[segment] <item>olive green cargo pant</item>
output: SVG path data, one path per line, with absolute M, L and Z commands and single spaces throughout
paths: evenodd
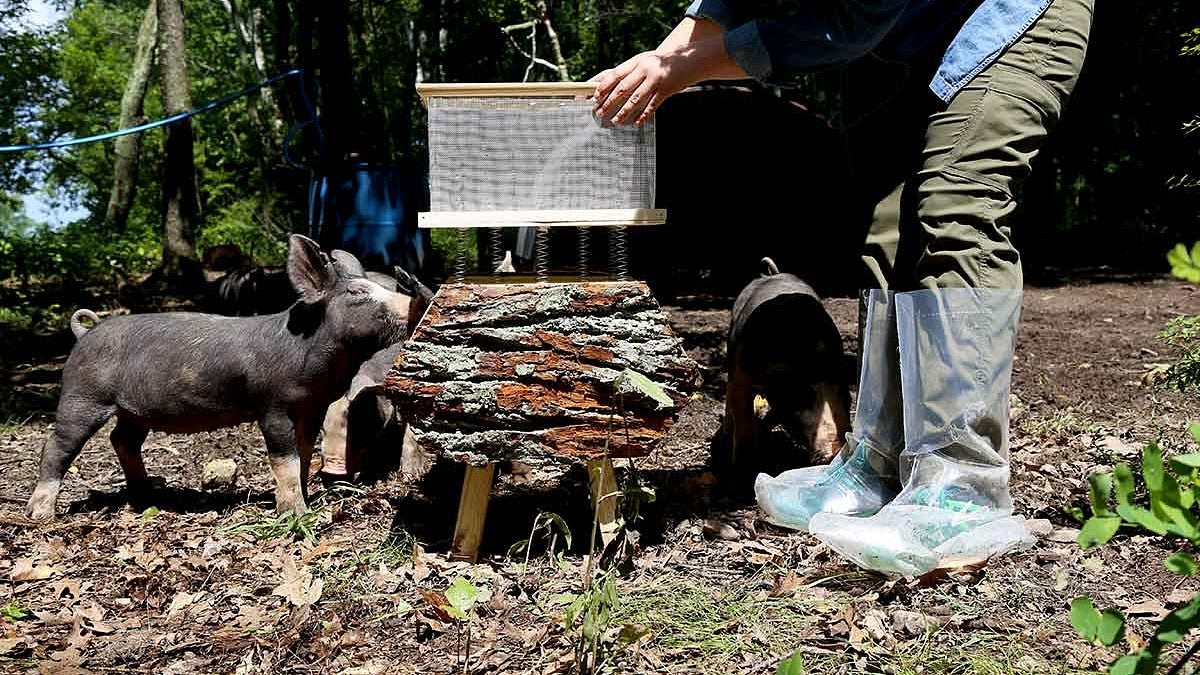
M 877 204 L 863 256 L 868 274 L 864 286 L 902 291 L 923 288 L 1022 288 L 1021 258 L 1012 243 L 1008 220 L 1018 204 L 1015 194 L 1047 136 L 1057 124 L 1083 64 L 1095 0 L 1055 0 L 1024 36 L 945 104 L 928 90 L 928 68 L 868 59 L 847 69 L 844 116 L 854 179 L 867 203 Z
M 1023 282 L 1020 256 L 1012 243 L 1009 219 L 1017 205 L 1016 194 L 1042 144 L 1058 122 L 1084 63 L 1094 0 L 1054 0 L 1023 37 L 945 104 L 926 88 L 928 64 L 896 64 L 877 59 L 848 68 L 843 102 L 852 169 L 863 202 L 875 206 L 864 253 L 865 287 L 878 289 L 894 309 L 897 350 L 888 354 L 886 372 L 872 398 L 901 403 L 879 419 L 902 417 L 902 424 L 878 425 L 901 438 L 888 438 L 880 447 L 901 448 L 877 474 L 899 477 L 899 494 L 872 516 L 839 511 L 838 504 L 823 505 L 807 524 L 816 537 L 862 567 L 915 577 L 940 567 L 977 562 L 1033 543 L 1014 510 L 1009 492 L 1009 390 Z

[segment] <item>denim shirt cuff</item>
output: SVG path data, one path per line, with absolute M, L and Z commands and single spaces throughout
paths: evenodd
M 753 78 L 760 81 L 767 81 L 771 74 L 771 61 L 770 54 L 759 32 L 756 22 L 751 21 L 726 32 L 724 40 L 725 48 L 730 57 L 749 75 Z
M 734 15 L 732 10 L 721 0 L 693 0 L 685 11 L 685 16 L 695 18 L 702 18 L 714 21 L 727 31 L 733 27 Z

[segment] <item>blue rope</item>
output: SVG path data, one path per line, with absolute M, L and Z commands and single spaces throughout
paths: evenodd
M 104 140 L 139 132 L 169 124 L 228 104 L 242 97 L 290 77 L 302 74 L 302 69 L 293 69 L 237 92 L 185 112 L 155 121 L 128 128 L 88 137 L 61 140 L 37 144 L 10 146 L 0 146 L 0 152 L 17 152 L 58 148 Z M 315 116 L 302 86 L 301 93 L 310 115 L 309 123 L 315 121 Z

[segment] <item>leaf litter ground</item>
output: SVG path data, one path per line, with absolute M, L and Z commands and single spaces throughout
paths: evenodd
M 438 461 L 420 478 L 394 473 L 367 485 L 314 487 L 314 516 L 297 522 L 271 514 L 272 485 L 254 426 L 191 436 L 151 435 L 144 450 L 149 470 L 166 481 L 150 509 L 126 505 L 119 469 L 103 430 L 85 449 L 66 482 L 60 505 L 70 511 L 50 525 L 31 525 L 21 516 L 48 421 L 36 408 L 0 431 L 0 464 L 8 486 L 0 495 L 0 673 L 453 673 L 564 673 L 573 671 L 576 631 L 564 629 L 560 619 L 581 588 L 589 513 L 585 472 L 502 466 L 478 565 L 447 558 L 462 468 Z M 847 566 L 812 538 L 764 525 L 750 504 L 713 499 L 707 449 L 722 410 L 725 300 L 692 299 L 667 309 L 691 353 L 705 368 L 706 386 L 657 455 L 638 464 L 641 477 L 659 496 L 645 511 L 638 551 L 617 583 L 618 600 L 606 641 L 624 644 L 602 665 L 611 673 L 773 673 L 780 660 L 798 648 L 800 673 L 1092 673 L 1120 652 L 1084 645 L 1067 622 L 1070 599 L 1082 593 L 1134 616 L 1128 640 L 1145 640 L 1151 622 L 1194 595 L 1199 584 L 1179 581 L 1162 566 L 1176 548 L 1154 538 L 1118 534 L 1112 545 L 1085 554 L 1074 544 L 1078 526 L 1066 509 L 1085 505 L 1088 474 L 1136 458 L 1142 443 L 1160 439 L 1169 452 L 1188 449 L 1185 422 L 1200 419 L 1200 403 L 1145 385 L 1143 376 L 1171 356 L 1154 336 L 1174 315 L 1200 313 L 1200 293 L 1192 286 L 1163 280 L 1074 282 L 1027 293 L 1014 376 L 1014 490 L 1019 512 L 1036 522 L 1038 546 L 976 570 L 917 581 L 890 581 Z M 15 387 L 6 400 L 52 401 L 61 355 L 38 355 L 43 364 L 4 359 L 4 378 Z M 203 464 L 218 457 L 235 459 L 241 476 L 235 490 L 209 493 L 198 489 Z M 544 513 L 558 513 L 575 534 L 569 550 L 561 535 L 548 547 L 554 527 L 538 528 L 531 550 L 506 555 Z M 853 355 L 855 305 L 851 299 L 826 301 Z M 469 654 L 464 623 L 447 610 L 450 597 L 471 596 Z

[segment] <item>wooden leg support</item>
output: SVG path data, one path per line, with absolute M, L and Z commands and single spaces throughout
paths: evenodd
M 453 539 L 451 558 L 457 560 L 476 561 L 492 487 L 495 469 L 494 463 L 479 467 L 467 465 Z
M 588 460 L 588 468 L 591 490 L 592 507 L 598 518 L 598 528 L 603 544 L 607 546 L 615 536 L 620 527 L 618 503 L 618 497 L 611 496 L 600 502 L 597 509 L 597 502 L 603 496 L 612 494 L 618 491 L 612 459 Z

